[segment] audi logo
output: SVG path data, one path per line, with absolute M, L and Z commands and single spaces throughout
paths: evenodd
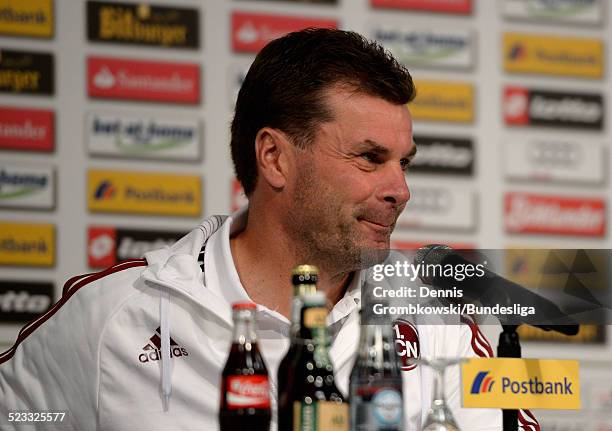
M 412 186 L 411 189 L 411 197 L 407 207 L 409 211 L 428 212 L 436 212 L 434 213 L 446 212 L 451 209 L 453 202 L 453 198 L 451 193 L 441 188 L 419 187 Z
M 537 141 L 527 148 L 527 156 L 529 161 L 534 164 L 546 166 L 569 167 L 576 166 L 581 161 L 581 150 L 577 144 L 568 142 Z

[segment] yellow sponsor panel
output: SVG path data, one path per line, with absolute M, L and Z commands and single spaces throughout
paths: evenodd
M 90 170 L 88 176 L 88 208 L 94 212 L 108 212 L 163 215 L 176 216 L 199 216 L 201 212 L 201 184 L 200 177 L 196 175 L 183 175 L 125 171 Z
M 461 365 L 462 393 L 462 406 L 470 408 L 536 409 L 576 410 L 581 408 L 580 393 L 579 362 L 574 360 L 532 359 L 496 358 L 473 358 Z
M 0 265 L 49 266 L 53 266 L 55 261 L 55 233 L 53 224 L 43 224 L 0 222 Z
M 417 95 L 415 99 L 408 105 L 414 120 L 439 121 L 470 123 L 474 121 L 474 91 L 472 85 L 465 83 L 434 81 L 416 81 Z
M 518 248 L 507 248 L 504 254 L 505 274 L 507 278 L 520 285 L 532 289 L 546 289 L 562 291 L 571 296 L 565 299 L 576 297 L 586 300 L 595 300 L 589 296 L 589 292 L 598 296 L 603 295 L 599 292 L 608 289 L 610 275 L 608 265 L 608 250 L 596 249 L 540 249 Z
M 45 38 L 49 38 L 53 36 L 54 19 L 53 14 L 53 0 L 0 0 L 0 34 L 19 36 L 28 36 Z
M 603 42 L 598 39 L 549 36 L 518 33 L 505 33 L 503 39 L 504 69 L 508 72 L 558 75 L 591 78 L 599 78 L 603 77 L 604 61 L 604 55 Z

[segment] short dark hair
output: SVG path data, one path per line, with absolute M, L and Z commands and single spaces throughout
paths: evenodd
M 231 151 L 236 175 L 248 196 L 254 191 L 257 178 L 257 170 L 255 152 L 255 138 L 261 128 L 270 127 L 282 130 L 299 148 L 306 148 L 312 141 L 319 125 L 334 118 L 324 101 L 325 91 L 335 84 L 346 85 L 357 92 L 378 97 L 397 105 L 409 103 L 417 94 L 409 71 L 380 45 L 354 32 L 331 29 L 310 28 L 288 34 L 269 43 L 258 53 L 245 78 L 238 95 L 231 127 Z

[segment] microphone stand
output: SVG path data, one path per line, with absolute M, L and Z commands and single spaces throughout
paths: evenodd
M 501 358 L 521 358 L 521 347 L 518 333 L 516 331 L 519 325 L 514 325 L 502 324 L 503 332 L 500 333 L 497 349 L 497 356 Z M 518 410 L 504 409 L 502 410 L 503 418 L 503 431 L 518 431 Z

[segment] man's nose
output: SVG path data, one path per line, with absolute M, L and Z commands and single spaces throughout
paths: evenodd
M 398 166 L 389 169 L 387 173 L 386 184 L 384 191 L 384 200 L 397 206 L 402 206 L 406 204 L 410 198 L 410 193 L 406 178 L 405 172 Z

